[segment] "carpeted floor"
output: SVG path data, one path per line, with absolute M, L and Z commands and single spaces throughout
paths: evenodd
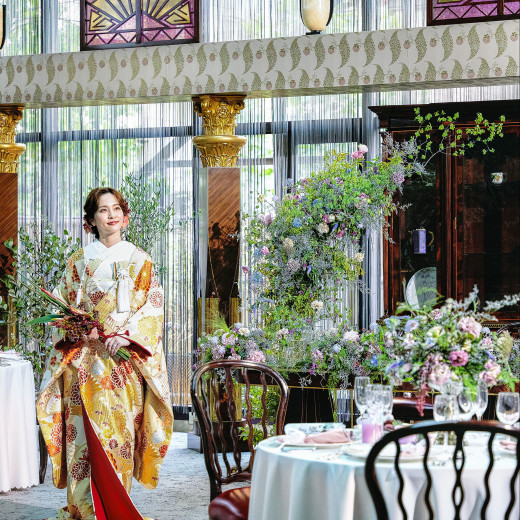
M 203 455 L 187 448 L 187 433 L 176 432 L 162 466 L 159 484 L 155 490 L 148 490 L 135 481 L 130 495 L 141 514 L 160 520 L 208 520 L 207 509 L 209 502 L 209 482 L 205 468 Z M 44 484 L 36 487 L 4 493 L 0 493 L 0 520 L 39 520 L 56 515 L 56 510 L 66 504 L 66 489 L 60 490 L 53 486 L 50 466 L 49 466 Z

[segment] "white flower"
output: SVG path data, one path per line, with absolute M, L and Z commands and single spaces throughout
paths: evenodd
M 234 324 L 234 328 L 239 329 L 243 327 L 244 326 L 243 323 L 239 322 L 238 322 Z
M 219 338 L 218 338 L 215 336 L 211 336 L 209 339 L 209 340 L 213 345 L 217 345 L 219 342 Z
M 335 344 L 334 346 L 333 344 L 332 351 L 335 353 L 339 353 L 341 350 L 341 346 L 339 344 Z
M 323 307 L 323 302 L 318 300 L 315 300 L 311 302 L 311 307 L 312 309 L 317 311 L 322 309 Z
M 250 332 L 249 328 L 245 327 L 241 327 L 238 331 L 239 334 L 244 336 L 248 336 L 250 333 Z
M 363 144 L 359 144 L 358 146 L 358 150 L 363 153 L 367 153 L 368 152 L 368 148 L 367 146 Z
M 358 340 L 359 338 L 359 334 L 357 331 L 351 330 L 349 330 L 344 333 L 343 338 L 344 341 L 350 341 L 354 342 Z
M 280 338 L 289 334 L 289 330 L 287 328 L 283 328 L 278 331 L 277 332 L 277 337 L 279 337 Z
M 283 241 L 283 246 L 285 250 L 289 250 L 293 248 L 294 246 L 293 240 L 289 238 L 285 238 Z
M 270 233 L 266 233 L 265 238 L 265 239 L 269 241 L 270 239 L 271 241 L 272 235 Z
M 359 253 L 356 254 L 354 258 L 355 262 L 361 263 L 364 259 L 364 253 L 359 252 Z
M 321 234 L 325 234 L 329 232 L 329 226 L 325 222 L 321 222 L 317 227 L 317 231 Z

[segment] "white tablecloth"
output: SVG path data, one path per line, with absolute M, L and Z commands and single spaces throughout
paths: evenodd
M 0 492 L 5 492 L 15 488 L 24 488 L 39 484 L 39 466 L 35 404 L 35 390 L 32 366 L 30 362 L 2 356 L 3 360 L 9 362 L 9 366 L 0 366 Z
M 364 477 L 364 460 L 343 455 L 333 460 L 326 459 L 328 451 L 319 449 L 314 451 L 302 450 L 282 452 L 276 439 L 267 439 L 258 445 L 254 463 L 249 514 L 249 520 L 375 520 L 376 514 Z M 461 516 L 463 520 L 480 519 L 480 508 L 486 494 L 482 482 L 488 459 L 482 448 L 467 448 L 465 465 L 462 479 L 465 495 Z M 496 461 L 491 477 L 492 499 L 488 509 L 488 520 L 502 519 L 509 500 L 509 480 L 516 464 L 516 458 L 506 454 Z M 403 499 L 410 519 L 421 520 L 428 517 L 421 491 L 425 489 L 426 482 L 421 463 L 412 461 L 401 464 L 405 485 Z M 430 468 L 433 479 L 433 487 L 430 498 L 437 520 L 454 518 L 451 494 L 455 477 L 450 461 L 446 466 L 434 466 Z M 377 463 L 377 471 L 390 515 L 394 519 L 402 518 L 397 503 L 398 481 L 392 463 Z M 517 491 L 515 507 L 510 518 L 520 518 L 519 496 L 520 484 L 517 477 Z

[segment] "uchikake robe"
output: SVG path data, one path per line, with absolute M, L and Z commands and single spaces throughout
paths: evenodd
M 163 312 L 163 291 L 156 278 L 151 259 L 144 251 L 124 240 L 108 248 L 97 240 L 70 256 L 63 278 L 54 293 L 66 302 L 89 312 L 97 310 L 106 334 L 115 333 L 124 334 L 130 338 L 131 358 L 126 362 L 109 355 L 100 340 L 88 340 L 72 345 L 63 340 L 58 341 L 50 354 L 37 403 L 37 416 L 52 461 L 54 486 L 67 489 L 67 506 L 60 510 L 58 519 L 99 520 L 139 520 L 143 518 L 130 500 L 129 493 L 133 476 L 147 488 L 157 487 L 160 467 L 171 439 L 173 420 L 168 380 L 162 348 Z

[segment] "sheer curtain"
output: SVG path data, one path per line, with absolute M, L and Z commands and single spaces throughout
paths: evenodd
M 176 230 L 162 237 L 155 258 L 169 269 L 163 278 L 167 299 L 165 342 L 174 403 L 179 411 L 187 411 L 193 347 L 196 340 L 193 285 L 193 220 L 181 226 L 194 212 L 199 159 L 194 153 L 190 138 L 200 132 L 200 125 L 190 103 L 158 104 L 27 110 L 19 127 L 18 140 L 28 145 L 19 167 L 19 220 L 21 227 L 45 217 L 51 220 L 58 231 L 66 229 L 87 243 L 81 227 L 82 203 L 89 189 L 100 184 L 120 185 L 126 173 L 143 174 L 146 181 L 162 181 L 163 203 L 174 203 Z M 519 86 L 390 92 L 249 100 L 238 118 L 237 134 L 249 138 L 240 158 L 242 210 L 250 213 L 258 195 L 265 192 L 280 195 L 288 178 L 297 179 L 320 167 L 323 154 L 330 149 L 348 151 L 362 142 L 368 145 L 372 156 L 379 153 L 378 121 L 368 107 L 374 105 L 519 98 Z M 200 2 L 201 42 L 298 36 L 307 32 L 299 16 L 299 0 L 205 0 Z M 79 0 L 9 0 L 6 29 L 7 38 L 2 55 L 79 51 Z M 425 26 L 427 3 L 423 0 L 336 0 L 333 19 L 325 32 L 335 33 Z M 382 273 L 381 236 L 370 236 L 367 241 L 368 254 L 365 261 L 367 294 L 345 293 L 345 307 L 352 310 L 352 326 L 367 326 L 382 314 Z M 253 298 L 246 280 L 241 279 L 240 288 L 244 311 Z M 247 263 L 247 251 L 242 243 L 242 258 Z

